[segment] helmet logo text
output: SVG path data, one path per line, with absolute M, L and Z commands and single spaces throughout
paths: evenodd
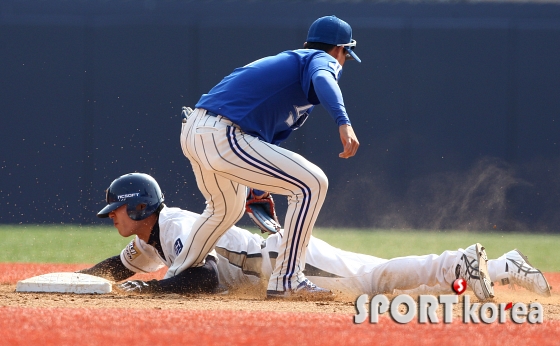
M 118 201 L 123 201 L 129 198 L 133 197 L 137 197 L 141 194 L 139 193 L 130 193 L 132 194 L 128 194 L 118 195 L 117 197 Z

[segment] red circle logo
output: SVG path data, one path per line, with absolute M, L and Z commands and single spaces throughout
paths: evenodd
M 452 285 L 452 288 L 455 293 L 459 295 L 465 292 L 467 288 L 467 283 L 465 279 L 459 278 L 454 281 Z

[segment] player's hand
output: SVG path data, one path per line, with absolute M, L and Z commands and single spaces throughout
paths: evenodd
M 359 142 L 356 136 L 352 127 L 347 124 L 339 126 L 339 132 L 344 151 L 338 155 L 341 158 L 349 158 L 355 155 L 357 151 L 359 146 Z
M 159 286 L 156 280 L 152 280 L 147 282 L 140 280 L 133 280 L 131 281 L 126 281 L 116 286 L 121 291 L 129 293 L 152 293 L 156 291 Z

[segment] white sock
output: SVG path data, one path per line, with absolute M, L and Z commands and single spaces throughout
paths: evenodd
M 499 282 L 503 284 L 508 284 L 501 281 L 505 279 L 509 279 L 509 274 L 506 270 L 507 266 L 508 266 L 506 258 L 506 253 L 497 259 L 492 260 L 488 260 L 488 271 L 492 282 Z

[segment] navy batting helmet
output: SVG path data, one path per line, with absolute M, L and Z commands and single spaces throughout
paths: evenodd
M 106 200 L 107 204 L 102 210 L 98 212 L 97 216 L 101 218 L 109 217 L 109 213 L 126 204 L 129 217 L 133 220 L 139 221 L 144 219 L 160 209 L 164 200 L 164 197 L 158 184 L 154 178 L 149 175 L 141 173 L 129 173 L 114 180 L 110 185 L 106 192 Z

